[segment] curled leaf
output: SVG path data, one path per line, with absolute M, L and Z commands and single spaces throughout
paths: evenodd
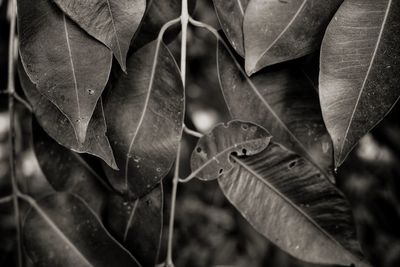
M 231 121 L 226 124 L 220 124 L 216 126 L 206 135 L 199 139 L 195 149 L 192 153 L 191 160 L 191 168 L 193 172 L 191 176 L 195 176 L 202 180 L 211 180 L 216 179 L 223 174 L 229 171 L 233 166 L 229 158 L 232 153 L 236 153 L 238 155 L 252 155 L 258 153 L 268 146 L 270 135 L 262 128 L 252 123 L 237 121 Z

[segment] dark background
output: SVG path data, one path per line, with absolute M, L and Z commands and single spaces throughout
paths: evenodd
M 352 204 L 360 241 L 368 259 L 377 267 L 400 267 L 400 125 L 399 121 L 400 109 L 398 104 L 391 113 L 369 134 L 364 137 L 338 172 L 337 183 Z M 176 226 L 174 244 L 174 257 L 176 266 L 271 266 L 276 267 L 303 266 L 318 266 L 299 262 L 277 248 L 254 230 L 227 201 L 220 191 L 216 182 L 202 182 L 194 180 L 189 183 L 179 185 L 176 212 Z M 227 120 L 227 111 L 219 89 L 215 54 L 216 42 L 213 36 L 203 30 L 190 28 L 188 35 L 187 115 L 186 124 L 190 127 L 204 132 L 218 122 Z M 16 125 L 17 129 L 18 177 L 21 188 L 26 192 L 37 197 L 47 194 L 47 185 L 31 147 L 31 115 L 22 105 L 17 104 Z M 15 266 L 15 229 L 12 204 L 0 204 L 0 267 Z M 8 131 L 7 94 L 0 93 L 0 197 L 10 194 Z M 0 0 L 0 89 L 2 93 L 6 88 L 8 48 L 8 22 L 6 14 L 7 6 Z M 218 29 L 218 23 L 210 0 L 198 0 L 193 17 L 212 25 Z M 190 173 L 189 164 L 190 153 L 197 141 L 193 137 L 185 136 L 181 164 L 181 176 L 184 177 Z M 171 174 L 165 180 L 165 207 L 164 223 L 167 228 L 171 186 Z M 168 45 L 178 59 L 179 56 L 179 38 Z M 160 258 L 165 259 L 165 235 Z M 22 205 L 22 214 L 28 208 Z M 17 88 L 18 92 L 23 95 L 21 89 Z

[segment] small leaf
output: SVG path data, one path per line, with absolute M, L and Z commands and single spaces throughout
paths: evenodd
M 98 214 L 99 214 L 107 194 L 107 192 L 101 183 L 105 183 L 100 176 L 88 165 L 83 158 L 70 150 L 63 147 L 58 144 L 46 134 L 42 128 L 38 124 L 36 120 L 33 120 L 32 124 L 33 142 L 34 151 L 40 167 L 44 174 L 47 180 L 54 189 L 59 192 L 68 192 L 76 194 L 86 201 L 89 206 Z
M 126 201 L 120 196 L 116 195 L 110 198 L 108 205 L 108 212 L 107 220 L 112 232 L 116 234 L 121 242 L 143 266 L 155 266 L 159 252 L 161 237 L 163 222 L 163 190 L 161 184 L 148 194 L 132 202 Z
M 353 1 L 345 1 L 336 14 L 328 28 L 322 44 L 321 53 L 320 80 L 320 98 L 324 120 L 334 143 L 335 165 L 339 167 L 360 138 L 374 127 L 377 123 L 381 121 L 399 99 L 400 91 L 399 83 L 400 59 L 400 35 L 400 2 L 389 0 L 355 0 Z
M 39 93 L 34 84 L 28 78 L 21 64 L 18 64 L 18 71 L 22 87 L 33 108 L 33 111 L 39 123 L 47 133 L 60 144 L 79 153 L 88 153 L 103 159 L 108 165 L 117 170 L 117 168 L 111 147 L 105 134 L 106 132 L 106 126 L 101 98 L 98 102 L 92 118 L 90 121 L 88 126 L 87 137 L 83 144 L 78 143 L 75 137 L 74 129 L 70 122 L 58 108 L 45 97 Z
M 219 44 L 217 57 L 219 78 L 224 97 L 232 118 L 255 122 L 271 133 L 275 140 L 309 160 L 321 169 L 329 179 L 333 180 L 331 173 L 333 161 L 332 150 L 332 143 L 324 125 L 317 93 L 318 89 L 314 87 L 313 78 L 308 75 L 308 66 L 301 61 L 290 62 L 265 69 L 250 78 L 245 73 L 243 69 L 234 56 L 229 54 L 229 51 Z
M 222 0 L 213 0 L 217 16 L 221 26 L 225 34 L 229 40 L 232 46 L 240 56 L 244 57 L 245 54 L 244 49 L 243 24 L 244 16 L 247 5 L 250 0 L 234 0 L 230 1 Z
M 138 28 L 144 14 L 146 6 L 146 0 L 93 0 L 89 1 L 73 0 L 54 0 L 55 3 L 75 22 L 92 36 L 103 43 L 113 51 L 115 57 L 125 72 L 126 68 L 126 59 L 131 39 Z
M 114 171 L 105 167 L 106 174 L 114 188 L 122 193 L 129 193 L 135 199 L 150 191 L 169 171 L 174 161 L 178 144 L 181 138 L 184 108 L 184 92 L 179 70 L 173 57 L 166 46 L 161 42 L 153 41 L 129 57 L 127 65 L 128 74 L 122 74 L 108 94 L 105 99 L 105 111 L 108 128 L 108 134 L 120 171 Z
M 335 12 L 344 0 L 293 0 L 289 1 L 279 0 L 251 0 L 247 8 L 245 14 L 243 27 L 244 31 L 246 59 L 245 68 L 248 75 L 255 73 L 266 66 L 301 57 L 318 49 L 325 29 Z
M 220 187 L 229 200 L 249 222 L 254 228 L 275 244 L 293 256 L 308 262 L 323 264 L 330 264 L 363 266 L 369 266 L 363 259 L 356 237 L 356 233 L 350 207 L 341 193 L 309 162 L 278 144 L 271 142 L 265 150 L 258 154 L 252 156 L 240 157 L 232 156 L 233 168 L 218 179 Z
M 193 175 L 202 180 L 211 180 L 216 179 L 223 174 L 229 171 L 233 166 L 229 158 L 232 153 L 236 153 L 238 155 L 252 155 L 261 151 L 267 147 L 271 135 L 262 128 L 252 123 L 237 121 L 232 121 L 227 124 L 220 124 L 214 127 L 210 133 L 200 138 L 195 149 L 192 153 L 191 160 L 191 168 L 193 172 Z
M 128 251 L 123 248 L 106 230 L 96 216 L 84 202 L 77 197 L 70 194 L 63 193 L 59 193 L 47 197 L 39 201 L 28 213 L 25 220 L 23 230 L 23 239 L 26 251 L 35 266 L 41 267 L 54 266 L 60 267 L 81 266 L 86 266 L 107 267 L 114 266 L 125 267 L 141 266 Z
M 34 2 L 27 0 L 18 0 L 18 21 L 20 52 L 23 65 L 30 79 L 36 86 L 39 92 L 51 101 L 68 118 L 72 125 L 79 143 L 85 142 L 88 125 L 101 94 L 106 85 L 110 72 L 112 60 L 112 53 L 100 43 L 89 36 L 75 24 L 68 19 L 50 0 L 38 0 Z

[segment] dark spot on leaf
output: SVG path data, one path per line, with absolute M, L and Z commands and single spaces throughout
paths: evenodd
M 146 205 L 149 206 L 151 205 L 151 200 L 146 200 Z
M 197 147 L 196 150 L 199 154 L 202 150 L 200 147 Z
M 247 124 L 242 124 L 241 127 L 243 130 L 247 131 L 249 127 Z
M 297 162 L 298 161 L 291 161 L 288 166 L 289 168 L 290 169 L 291 169 L 296 166 Z

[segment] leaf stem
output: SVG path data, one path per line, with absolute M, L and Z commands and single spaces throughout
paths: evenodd
M 181 145 L 181 140 L 178 145 L 173 179 L 173 184 L 171 196 L 171 206 L 169 222 L 168 242 L 166 263 L 165 264 L 166 267 L 172 267 L 174 266 L 172 258 L 172 250 L 173 236 L 175 213 L 177 188 L 179 181 L 179 169 L 180 165 Z M 181 24 L 181 51 L 180 66 L 181 78 L 184 90 L 185 92 L 186 82 L 186 66 L 187 44 L 187 31 L 189 19 L 188 4 L 188 0 L 182 0 L 181 5 L 181 14 L 180 18 Z M 183 123 L 183 131 L 186 127 Z
M 16 226 L 17 251 L 18 257 L 18 266 L 21 267 L 23 266 L 23 262 L 21 242 L 21 229 L 19 207 L 18 201 L 18 197 L 19 191 L 16 178 L 16 165 L 15 136 L 15 127 L 14 123 L 15 115 L 15 110 L 14 101 L 15 95 L 14 72 L 14 65 L 17 51 L 15 42 L 16 38 L 16 4 L 15 0 L 10 0 L 9 3 L 10 28 L 9 37 L 8 76 L 7 91 L 9 95 L 8 107 L 9 111 L 9 117 L 10 119 L 9 124 L 10 130 L 9 135 L 10 157 L 9 155 L 10 165 L 10 174 L 12 189 L 12 197 L 14 210 L 14 214 Z
M 0 198 L 0 204 L 4 204 L 9 202 L 12 201 L 13 201 L 13 196 L 11 195 L 9 196 L 7 196 Z
M 187 134 L 197 138 L 200 138 L 204 135 L 201 133 L 188 128 L 184 123 L 183 127 L 183 131 Z

